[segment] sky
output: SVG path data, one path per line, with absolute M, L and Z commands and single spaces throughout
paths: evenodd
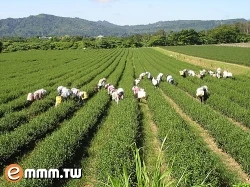
M 111 23 L 119 25 L 140 25 L 154 23 L 160 21 L 185 20 L 220 20 L 240 18 L 250 19 L 250 0 L 2 0 L 1 4 L 0 19 L 13 18 L 23 18 L 31 15 L 48 14 L 63 17 L 69 17 L 73 18 L 76 17 L 92 21 L 105 20 Z

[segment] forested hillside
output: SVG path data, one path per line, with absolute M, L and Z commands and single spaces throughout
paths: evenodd
M 144 25 L 136 25 L 128 26 L 130 25 L 121 26 L 110 23 L 106 21 L 98 21 L 96 22 L 78 18 L 60 17 L 52 15 L 40 14 L 35 16 L 31 16 L 24 18 L 13 19 L 13 18 L 4 19 L 0 20 L 0 37 L 13 36 L 29 37 L 38 36 L 62 36 L 66 35 L 75 36 L 77 35 L 82 36 L 96 36 L 100 35 L 109 36 L 126 36 L 134 34 L 151 33 L 155 32 L 159 30 L 172 31 L 179 31 L 183 29 L 193 29 L 197 31 L 208 30 L 224 24 L 228 24 L 241 23 L 248 22 L 244 19 L 218 20 L 209 20 L 205 21 L 199 20 L 188 20 L 166 21 L 160 21 L 152 24 Z

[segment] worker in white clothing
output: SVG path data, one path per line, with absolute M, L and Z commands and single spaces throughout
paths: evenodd
M 156 87 L 154 88 L 159 87 L 159 80 L 154 78 L 154 76 L 151 81 L 152 81 L 152 84 Z
M 140 83 L 141 79 L 138 78 L 137 79 L 136 78 L 134 82 L 136 86 Z
M 174 84 L 174 80 L 172 76 L 173 75 L 166 75 L 166 79 L 168 83 Z
M 77 99 L 77 96 L 80 91 L 80 90 L 76 88 L 72 88 L 71 91 L 74 99 Z
M 118 88 L 118 89 L 113 92 L 112 91 L 111 98 L 113 100 L 118 104 L 120 102 L 118 101 L 124 98 L 124 90 L 122 88 Z
M 104 87 L 106 82 L 106 78 L 101 78 L 103 79 L 100 79 L 97 86 L 98 90 L 98 91 L 103 87 Z
M 108 91 L 108 94 L 111 95 L 113 95 L 111 94 L 115 91 L 115 87 L 109 83 L 105 85 L 105 89 L 109 90 Z
M 199 88 L 196 90 L 196 96 L 200 99 L 201 103 L 204 102 L 205 103 L 209 96 L 208 87 L 207 86 L 203 86 Z
M 146 74 L 145 73 L 141 73 L 139 76 L 139 79 L 143 79 Z
M 62 89 L 66 87 L 63 86 L 59 86 L 57 89 L 58 95 L 61 95 Z
M 148 74 L 148 79 L 152 80 L 153 77 L 149 71 Z
M 221 68 L 217 68 L 216 75 L 217 78 L 221 78 L 222 77 L 221 72 L 222 71 Z
M 35 100 L 39 100 L 43 98 L 47 92 L 45 89 L 40 89 L 34 92 L 34 98 Z
M 63 100 L 67 100 L 70 96 L 72 93 L 73 92 L 69 89 L 65 87 L 64 87 L 61 92 L 61 98 L 62 96 Z
M 162 82 L 163 73 L 159 73 L 156 79 L 160 82 L 161 80 Z
M 117 91 L 118 96 L 119 100 L 124 98 L 124 92 L 123 88 L 118 88 Z

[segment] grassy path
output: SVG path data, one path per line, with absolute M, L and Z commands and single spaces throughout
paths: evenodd
M 155 50 L 172 57 L 181 61 L 184 61 L 197 66 L 203 67 L 203 68 L 215 70 L 216 69 L 219 67 L 223 69 L 226 69 L 231 72 L 235 75 L 245 75 L 250 77 L 250 67 L 245 66 L 237 64 L 228 63 L 220 61 L 211 60 L 203 58 L 191 56 L 183 54 L 182 54 L 157 47 L 156 48 L 152 48 Z

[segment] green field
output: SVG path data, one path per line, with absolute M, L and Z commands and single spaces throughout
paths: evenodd
M 165 49 L 183 54 L 199 57 L 209 59 L 227 62 L 230 63 L 234 63 L 247 66 L 250 66 L 250 48 L 233 47 L 225 46 L 169 46 L 167 47 L 163 47 L 161 48 Z
M 7 181 L 4 176 L 4 170 L 1 169 L 0 186 L 76 186 L 104 186 L 108 183 L 108 176 L 122 178 L 124 166 L 130 176 L 130 183 L 137 187 L 136 166 L 130 145 L 136 143 L 138 147 L 143 147 L 141 157 L 145 162 L 149 172 L 149 176 L 152 175 L 155 162 L 158 153 L 156 149 L 167 136 L 164 146 L 163 158 L 165 169 L 170 171 L 170 176 L 178 186 L 193 186 L 197 185 L 212 186 L 231 186 L 242 183 L 249 183 L 250 169 L 250 85 L 249 78 L 244 75 L 236 75 L 234 79 L 219 79 L 206 75 L 202 80 L 195 77 L 188 77 L 184 78 L 179 75 L 179 70 L 186 69 L 191 69 L 197 72 L 203 68 L 176 59 L 150 48 L 134 49 L 77 50 L 53 51 L 31 51 L 0 54 L 1 77 L 0 110 L 0 168 L 4 168 L 11 163 L 17 163 L 25 168 L 82 168 L 83 174 L 81 179 L 58 180 L 46 179 L 23 179 L 19 182 L 13 184 Z M 173 75 L 178 86 L 168 84 L 164 76 L 159 88 L 154 88 L 150 80 L 144 77 L 138 85 L 146 90 L 148 96 L 147 101 L 139 102 L 134 98 L 132 90 L 133 82 L 141 73 L 148 71 L 155 77 L 160 73 Z M 75 87 L 88 92 L 89 98 L 82 107 L 72 99 L 64 102 L 55 108 L 56 88 L 61 85 L 71 88 Z M 97 92 L 93 89 L 103 76 L 110 83 L 125 90 L 125 98 L 117 104 L 111 100 L 105 89 Z M 48 93 L 44 99 L 28 104 L 26 100 L 27 94 L 41 88 L 47 89 Z M 196 88 L 207 85 L 211 94 L 206 104 L 202 104 L 195 97 Z M 242 63 L 237 61 L 231 56 L 231 62 Z M 245 55 L 245 49 L 240 48 Z

